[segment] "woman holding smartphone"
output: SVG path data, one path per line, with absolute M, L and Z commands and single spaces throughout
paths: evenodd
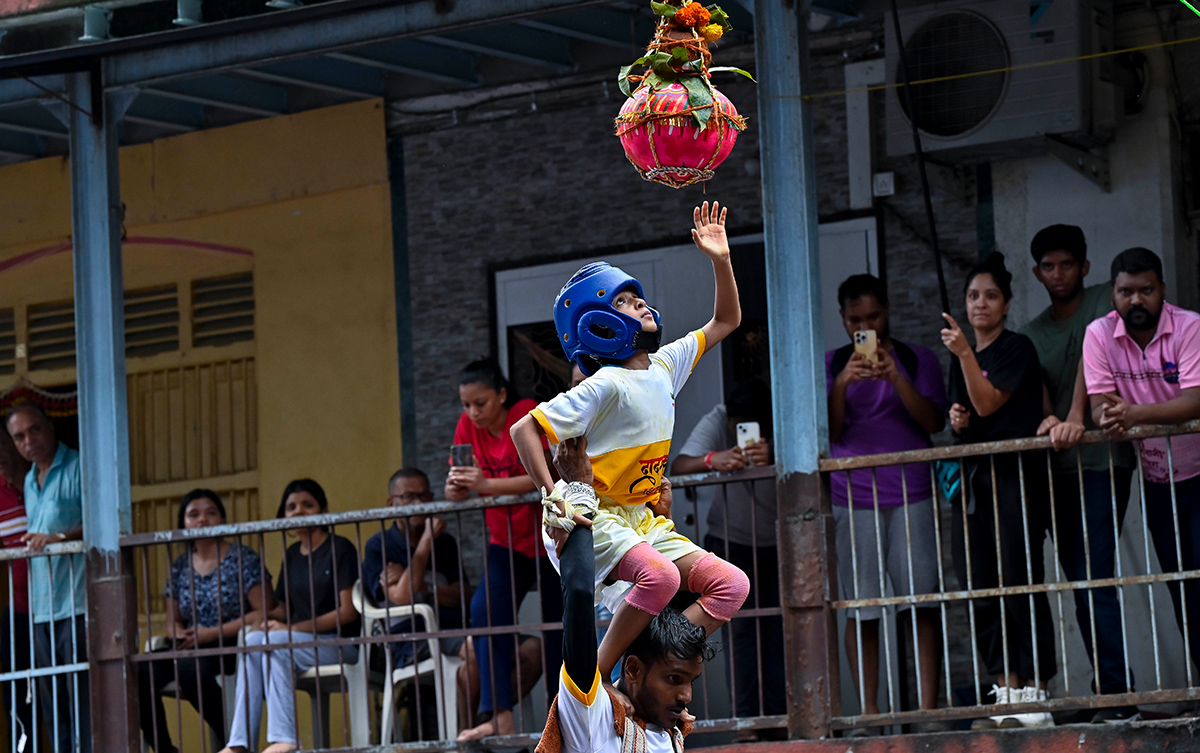
M 445 488 L 445 499 L 464 502 L 473 491 L 480 496 L 514 495 L 534 491 L 534 483 L 523 467 L 509 433 L 513 424 L 538 405 L 534 400 L 519 400 L 494 361 L 483 360 L 470 363 L 460 374 L 458 389 L 463 411 L 455 431 L 454 445 L 471 445 L 474 463 L 470 465 L 452 464 Z M 535 585 L 540 589 L 542 621 L 557 621 L 563 613 L 559 579 L 541 544 L 541 505 L 533 504 L 492 508 L 484 511 L 489 534 L 486 571 L 472 598 L 470 622 L 472 628 L 513 625 L 520 602 Z M 480 697 L 479 714 L 492 716 L 480 725 L 461 731 L 458 741 L 478 740 L 485 736 L 517 733 L 513 717 L 516 645 L 519 635 L 476 636 L 471 640 L 479 672 Z M 561 663 L 561 632 L 555 631 L 543 635 L 549 694 L 557 693 L 557 668 Z M 529 678 L 520 677 L 521 686 L 530 687 Z
M 949 313 L 943 315 L 948 325 L 940 334 L 952 356 L 949 390 L 951 426 L 956 444 L 986 442 L 1035 436 L 1043 416 L 1041 366 L 1030 338 L 1004 328 L 1012 296 L 1011 278 L 1001 255 L 995 252 L 968 274 L 964 292 L 967 316 L 974 335 L 974 347 Z M 978 589 L 1044 582 L 1042 543 L 1048 528 L 1048 481 L 1045 455 L 1040 451 L 965 458 L 963 468 L 969 495 L 953 500 L 952 555 L 960 583 Z M 992 691 L 997 705 L 1047 700 L 1046 685 L 1056 672 L 1052 618 L 1046 593 L 975 599 L 976 645 L 987 670 L 996 680 Z M 1053 725 L 1049 712 L 1009 714 L 1001 707 L 994 716 L 974 722 L 974 729 Z M 971 556 L 966 557 L 968 538 Z

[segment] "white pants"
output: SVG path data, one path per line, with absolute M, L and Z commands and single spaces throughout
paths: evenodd
M 339 660 L 353 662 L 357 652 L 356 646 L 332 646 L 316 648 L 283 648 L 243 654 L 238 663 L 236 701 L 228 747 L 241 746 L 255 751 L 258 747 L 256 740 L 261 721 L 264 700 L 268 709 L 267 743 L 284 743 L 299 744 L 295 719 L 294 676 L 320 664 L 337 664 Z M 275 631 L 268 633 L 256 631 L 246 635 L 246 646 L 259 646 L 292 642 L 306 642 L 334 637 L 301 632 Z

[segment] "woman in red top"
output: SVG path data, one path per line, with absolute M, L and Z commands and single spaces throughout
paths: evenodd
M 518 400 L 495 362 L 484 360 L 471 363 L 459 374 L 459 395 L 464 409 L 455 432 L 454 443 L 472 445 L 475 466 L 452 466 L 445 488 L 446 500 L 465 501 L 472 491 L 481 496 L 522 494 L 534 490 L 534 483 L 523 467 L 509 433 L 510 427 L 538 404 L 532 400 Z M 563 612 L 559 577 L 545 555 L 540 536 L 541 506 L 534 504 L 486 509 L 485 513 L 489 534 L 486 572 L 471 602 L 471 627 L 514 625 L 521 600 L 537 584 L 540 590 L 542 621 L 557 621 Z M 476 740 L 489 735 L 516 733 L 512 712 L 515 651 L 518 634 L 474 637 L 473 642 L 480 680 L 479 714 L 492 714 L 492 719 L 460 733 L 458 741 Z M 545 632 L 543 640 L 547 668 L 561 666 L 561 631 Z M 550 694 L 557 693 L 557 670 L 545 673 Z M 523 687 L 529 687 L 531 678 L 521 677 Z

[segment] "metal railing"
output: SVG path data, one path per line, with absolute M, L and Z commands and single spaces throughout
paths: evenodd
M 1121 534 L 1110 575 L 1097 570 L 1101 533 L 1081 506 L 1083 577 L 1068 578 L 1063 564 L 1064 505 L 1047 439 L 1020 440 L 821 461 L 820 472 L 829 484 L 855 472 L 870 480 L 867 499 L 857 499 L 851 484 L 848 503 L 874 521 L 862 535 L 851 525 L 849 551 L 812 545 L 803 553 L 832 575 L 823 586 L 826 614 L 856 617 L 849 637 L 859 668 L 823 691 L 834 697 L 823 719 L 810 702 L 805 723 L 831 731 L 1023 714 L 1171 703 L 1199 699 L 1186 588 L 1171 601 L 1164 587 L 1198 582 L 1200 569 L 1184 569 L 1189 531 L 1179 529 L 1179 513 L 1188 503 L 1171 484 L 1162 500 L 1148 499 L 1139 467 L 1130 469 L 1137 485 L 1123 522 L 1117 493 L 1110 494 L 1101 518 Z M 518 509 L 534 501 L 531 496 L 442 502 L 124 536 L 123 561 L 137 580 L 141 650 L 127 657 L 132 671 L 141 674 L 156 664 L 163 675 L 150 692 L 168 692 L 165 725 L 179 750 L 208 751 L 226 743 L 240 665 L 282 652 L 336 648 L 331 657 L 294 673 L 301 712 L 292 720 L 294 737 L 305 747 L 366 751 L 391 745 L 414 750 L 453 749 L 456 731 L 481 720 L 475 713 L 484 681 L 498 700 L 501 682 L 512 682 L 514 734 L 490 738 L 488 747 L 530 747 L 542 729 L 552 687 L 559 614 L 540 611 L 538 601 L 558 587 L 536 566 L 517 590 L 484 588 L 472 620 L 471 600 L 478 584 L 505 570 L 512 581 L 525 564 L 507 548 L 489 573 L 485 518 L 489 511 Z M 778 483 L 772 466 L 730 474 L 713 473 L 674 478 L 673 520 L 685 534 L 746 570 L 756 591 L 732 623 L 712 638 L 725 647 L 697 684 L 692 703 L 697 733 L 765 732 L 795 724 L 796 707 L 772 708 L 772 702 L 815 686 L 814 662 L 798 659 L 796 648 L 818 624 L 795 613 L 813 606 L 794 597 L 822 584 L 776 582 L 786 550 L 798 548 L 781 513 L 766 520 Z M 338 637 L 288 634 L 270 645 L 237 630 L 198 647 L 146 641 L 163 633 L 156 580 L 197 540 L 220 538 L 235 545 L 237 592 L 247 592 L 248 557 L 257 557 L 258 583 L 281 584 L 285 612 L 295 609 L 289 577 L 315 578 L 312 569 L 280 572 L 278 564 L 297 530 L 316 527 L 347 540 L 354 553 L 354 604 L 366 626 Z M 439 516 L 459 546 L 448 563 L 441 548 L 431 549 L 427 568 L 438 574 L 415 606 L 375 604 L 363 554 L 371 536 Z M 941 484 L 931 465 L 942 460 L 973 461 L 975 475 L 959 485 L 954 501 L 928 506 L 931 551 L 922 552 L 911 476 L 900 473 L 902 504 L 893 508 L 902 564 L 887 573 L 878 480 L 887 468 L 911 467 L 935 489 Z M 184 718 L 209 709 L 191 710 L 182 685 L 204 673 L 180 671 L 201 662 L 221 680 L 223 726 L 181 739 Z M 88 662 L 39 665 L 30 649 L 28 667 L 0 673 L 0 686 L 11 691 L 34 679 L 59 698 L 65 682 L 86 696 Z M 1025 648 L 1033 655 L 1027 680 L 1038 685 L 1058 674 L 1047 698 L 994 706 L 980 685 L 1017 672 Z M 863 609 L 879 609 L 879 713 L 854 712 L 867 687 Z M 457 644 L 512 641 L 512 674 L 471 680 L 476 660 Z M 930 698 L 928 652 L 915 618 L 897 629 L 895 612 L 906 610 L 936 613 L 936 698 Z M 1120 689 L 1095 696 L 1088 684 L 1111 645 L 1121 645 Z M 1115 590 L 1120 635 L 1106 635 L 1096 616 L 1101 589 Z M 60 556 L 81 563 L 82 544 L 70 542 L 40 553 L 0 550 L 0 561 Z M 805 520 L 835 517 L 827 491 L 798 501 Z M 973 537 L 975 522 L 987 520 L 995 531 L 1019 531 L 1011 548 Z M 1183 426 L 1133 430 L 1131 440 L 1200 433 L 1200 421 Z M 146 745 L 164 749 L 156 704 L 148 704 Z M 26 689 L 44 734 L 54 735 L 55 712 L 38 714 L 46 700 Z M 1029 614 L 1029 635 L 1051 635 L 1024 648 L 1013 632 L 1019 614 Z M 1015 483 L 1017 504 L 1006 517 L 988 501 Z M 1070 594 L 1087 594 L 1074 611 L 1088 616 L 1087 640 L 1074 633 Z M 976 642 L 990 628 L 998 642 L 991 668 Z M 850 581 L 839 588 L 832 564 L 849 555 Z M 936 570 L 930 588 L 916 589 L 921 560 Z M 200 592 L 202 575 L 185 566 L 182 586 Z M 980 562 L 995 564 L 994 583 L 978 576 Z M 956 537 L 965 569 L 950 565 Z M 414 541 L 401 535 L 406 561 L 414 556 Z M 838 662 L 840 633 L 824 659 Z M 1110 489 L 1120 467 L 1110 450 Z M 1170 567 L 1155 566 L 1167 541 Z M 16 693 L 8 692 L 5 711 L 16 713 Z M 750 535 L 742 542 L 730 533 L 734 523 Z M 9 667 L 18 667 L 16 649 L 8 648 Z M 217 622 L 239 618 L 220 609 Z M 73 706 L 72 725 L 87 713 Z M 419 592 L 409 569 L 408 593 Z M 266 683 L 279 665 L 266 663 Z M 1107 442 L 1093 432 L 1084 443 Z M 1069 481 L 1080 488 L 1082 469 Z M 184 622 L 201 622 L 196 610 Z
M 302 729 L 302 712 L 295 717 L 295 738 L 304 747 L 369 750 L 394 741 L 381 739 L 389 728 L 400 747 L 425 750 L 455 748 L 453 732 L 481 720 L 472 713 L 486 682 L 494 700 L 503 695 L 499 683 L 512 682 L 514 702 L 512 709 L 515 733 L 490 737 L 490 747 L 528 747 L 536 743 L 545 721 L 553 680 L 557 679 L 562 610 L 538 613 L 538 600 L 558 604 L 558 579 L 547 567 L 528 568 L 528 559 L 503 548 L 504 563 L 496 563 L 496 546 L 475 546 L 488 532 L 483 518 L 490 511 L 526 508 L 540 519 L 539 496 L 521 496 L 434 503 L 231 524 L 201 529 L 152 532 L 123 537 L 121 543 L 135 569 L 141 624 L 161 636 L 163 617 L 152 612 L 152 593 L 164 585 L 149 582 L 149 573 L 163 573 L 197 539 L 224 538 L 237 559 L 238 591 L 246 592 L 244 558 L 253 551 L 261 569 L 256 582 L 280 584 L 279 559 L 297 529 L 319 527 L 346 539 L 361 556 L 369 539 L 401 524 L 441 517 L 458 545 L 454 562 L 438 562 L 439 548 L 433 547 L 427 568 L 436 574 L 423 601 L 433 609 L 374 603 L 367 562 L 359 558 L 355 599 L 359 612 L 368 617 L 365 631 L 340 637 L 290 636 L 266 646 L 256 640 L 220 638 L 211 646 L 178 648 L 161 643 L 130 657 L 132 665 L 159 664 L 175 707 L 165 711 L 173 744 L 184 750 L 209 750 L 218 732 L 205 727 L 199 736 L 180 741 L 178 733 L 187 710 L 178 687 L 198 673 L 180 673 L 183 664 L 236 655 L 242 663 L 270 652 L 337 646 L 356 647 L 361 658 L 338 658 L 318 680 L 306 667 L 297 672 L 297 688 L 311 691 L 311 716 L 319 725 L 340 710 L 342 725 Z M 767 631 L 782 633 L 778 588 L 754 605 L 748 603 L 734 621 L 738 641 L 713 637 L 730 646 L 704 674 L 691 705 L 698 718 L 697 733 L 786 727 L 785 713 L 765 714 L 772 698 L 783 696 L 782 673 L 778 673 L 780 687 L 762 690 Z M 698 540 L 712 535 L 705 522 L 706 505 L 730 505 L 729 486 L 744 484 L 749 494 L 774 493 L 774 469 L 767 466 L 732 476 L 715 473 L 676 478 L 673 517 Z M 493 652 L 500 641 L 512 641 L 512 675 L 475 678 L 476 659 L 457 645 L 468 638 L 476 650 L 486 637 Z M 447 603 L 442 594 L 454 583 L 462 584 L 456 605 L 449 608 L 461 626 L 425 630 L 423 625 Z M 749 687 L 756 691 L 756 714 L 738 714 L 732 710 Z M 527 589 L 488 582 L 498 571 L 520 581 L 524 567 Z M 758 521 L 752 505 L 749 528 L 774 532 L 774 520 Z M 753 579 L 760 547 L 753 541 L 743 548 L 753 555 L 749 571 Z M 157 732 L 143 735 L 150 747 L 168 749 Z M 403 535 L 404 560 L 409 562 L 417 545 Z M 151 704 L 149 728 L 159 729 L 157 704 Z M 395 664 L 398 656 L 416 657 L 416 667 Z M 196 573 L 187 567 L 187 587 L 196 588 Z M 244 670 L 223 676 L 223 682 L 234 683 Z M 722 539 L 724 557 L 738 544 Z M 526 617 L 513 622 L 496 616 L 506 613 Z M 714 499 L 707 501 L 690 490 L 710 492 Z M 472 610 L 472 596 L 479 583 L 483 586 Z M 418 591 L 408 568 L 410 593 Z M 238 710 L 226 708 L 226 723 Z M 609 621 L 597 619 L 601 631 Z M 739 513 L 726 509 L 726 518 Z
M 860 713 L 835 715 L 829 720 L 832 730 L 922 723 L 1170 703 L 1200 698 L 1194 668 L 1185 582 L 1195 584 L 1200 570 L 1183 568 L 1191 531 L 1180 531 L 1180 508 L 1172 458 L 1173 437 L 1200 432 L 1200 421 L 1174 427 L 1141 427 L 1128 433 L 1132 441 L 1167 436 L 1167 458 L 1173 476 L 1154 493 L 1169 496 L 1169 504 L 1148 504 L 1139 451 L 1134 468 L 1123 468 L 1114 445 L 1098 432 L 1085 434 L 1083 444 L 1106 443 L 1108 492 L 1103 510 L 1096 507 L 1096 495 L 1085 490 L 1084 469 L 1077 453 L 1074 474 L 1054 468 L 1049 438 L 1032 438 L 822 461 L 819 468 L 831 484 L 844 484 L 856 516 L 867 515 L 875 535 L 863 542 L 850 525 L 850 552 L 838 551 L 840 574 L 851 572 L 851 584 L 831 584 L 831 608 L 849 619 L 862 609 L 883 609 L 891 622 L 897 610 L 937 609 L 939 682 L 945 697 L 936 709 L 926 695 L 917 619 L 909 619 L 903 633 L 887 624 L 880 629 L 881 713 L 862 714 L 871 684 L 861 660 L 849 680 Z M 886 469 L 900 469 L 903 529 L 900 573 L 887 571 L 883 529 L 892 508 L 880 505 L 878 477 Z M 1072 666 L 1070 608 L 1063 595 L 1085 593 L 1074 611 L 1084 624 L 1087 667 Z M 1003 687 L 1018 675 L 1020 684 L 1044 688 L 1055 674 L 1049 698 L 1025 691 L 1011 694 L 1001 707 L 988 699 L 979 682 Z M 906 662 L 892 641 L 909 638 L 917 682 L 915 705 L 901 687 Z M 1081 537 L 1082 577 L 1065 577 L 1068 536 Z M 911 469 L 917 469 L 921 489 L 933 488 L 934 514 L 910 497 Z M 936 568 L 936 587 L 915 589 L 914 560 Z M 932 528 L 934 555 L 914 550 L 913 529 L 921 525 Z M 1100 618 L 1115 635 L 1098 632 L 1097 603 L 1106 589 L 1118 612 Z M 1133 636 L 1145 636 L 1152 649 L 1135 673 L 1130 653 Z M 948 500 L 935 467 L 936 463 L 961 462 L 958 473 L 945 469 L 942 481 L 959 482 Z M 1171 587 L 1177 621 L 1161 616 L 1165 594 L 1155 592 L 1155 583 Z M 1120 490 L 1122 473 L 1136 485 L 1127 520 Z M 863 618 L 848 630 L 860 658 L 864 650 Z M 1101 694 L 1072 676 L 1090 674 L 1111 686 Z M 1162 643 L 1181 632 L 1183 650 L 1176 656 Z M 853 499 L 865 474 L 869 475 L 870 499 Z M 1095 559 L 1112 558 L 1112 573 L 1097 573 Z M 1151 556 L 1173 563 L 1162 572 Z M 865 573 L 860 558 L 877 565 Z M 1140 548 L 1136 558 L 1121 549 Z M 915 518 L 917 509 L 930 520 Z M 853 473 L 859 483 L 846 483 Z

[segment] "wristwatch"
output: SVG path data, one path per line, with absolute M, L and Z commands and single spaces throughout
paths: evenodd
M 66 541 L 67 537 L 65 533 L 63 532 L 59 532 L 55 534 L 55 535 L 59 541 Z

